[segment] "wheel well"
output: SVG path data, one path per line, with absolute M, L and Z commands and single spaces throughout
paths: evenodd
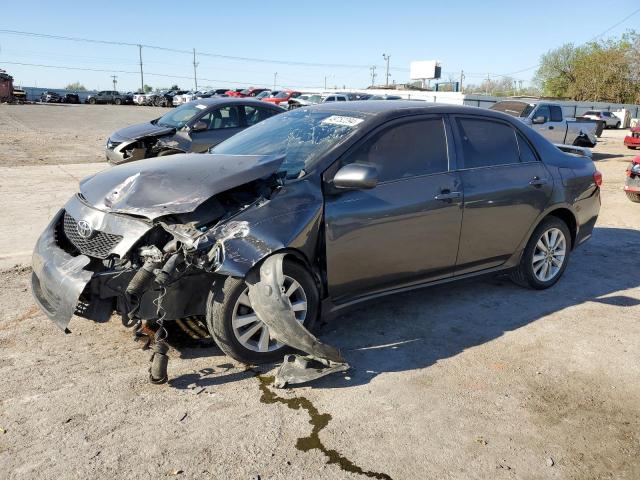
M 572 249 L 574 248 L 577 235 L 577 223 L 574 214 L 569 210 L 564 208 L 560 208 L 549 213 L 547 216 L 553 216 L 561 220 L 568 226 L 571 236 L 572 245 Z

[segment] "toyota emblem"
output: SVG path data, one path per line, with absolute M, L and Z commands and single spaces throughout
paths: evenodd
M 77 224 L 76 228 L 79 236 L 85 239 L 90 239 L 93 233 L 93 229 L 92 228 L 87 221 L 82 220 L 77 223 Z

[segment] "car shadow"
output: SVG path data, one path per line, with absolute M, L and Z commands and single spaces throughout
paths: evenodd
M 424 369 L 443 359 L 450 358 L 466 350 L 493 340 L 551 314 L 576 305 L 593 302 L 624 307 L 634 307 L 640 304 L 638 299 L 624 294 L 625 290 L 640 286 L 640 276 L 634 273 L 640 270 L 640 256 L 624 256 L 624 252 L 634 251 L 640 243 L 640 230 L 613 228 L 596 228 L 591 240 L 573 252 L 563 278 L 552 288 L 542 292 L 515 286 L 504 275 L 457 282 L 390 296 L 375 300 L 330 321 L 318 334 L 322 341 L 338 348 L 352 367 L 347 373 L 327 376 L 309 384 L 313 388 L 344 388 L 368 383 L 379 374 Z M 177 388 L 184 388 L 188 385 L 209 386 L 247 378 L 256 374 L 256 370 L 230 370 L 229 374 L 216 368 L 216 376 L 189 374 L 171 380 L 170 384 Z M 266 371 L 270 366 L 264 366 L 259 370 Z

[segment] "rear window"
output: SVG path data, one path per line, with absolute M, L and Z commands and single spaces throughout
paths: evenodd
M 514 117 L 523 118 L 528 116 L 531 112 L 534 107 L 533 105 L 524 102 L 516 101 L 502 101 L 497 103 L 490 107 L 490 109 L 502 112 L 510 115 Z
M 486 119 L 464 118 L 457 118 L 456 121 L 461 140 L 464 162 L 464 168 L 475 168 L 519 163 L 520 155 L 515 133 L 511 126 L 498 122 Z

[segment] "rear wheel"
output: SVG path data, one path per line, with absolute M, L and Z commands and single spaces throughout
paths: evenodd
M 291 348 L 276 341 L 270 334 L 269 329 L 255 314 L 248 296 L 248 287 L 243 279 L 228 277 L 219 284 L 214 284 L 207 301 L 206 321 L 210 333 L 217 344 L 226 355 L 247 364 L 260 364 L 281 360 L 283 355 Z M 296 319 L 308 329 L 313 327 L 319 311 L 319 296 L 314 279 L 305 267 L 295 262 L 285 261 L 283 269 L 285 275 L 284 290 L 292 304 Z
M 619 129 L 621 124 L 620 122 L 617 122 L 614 128 L 617 129 Z
M 122 100 L 120 98 L 116 98 L 114 102 L 116 106 L 117 105 L 121 105 L 122 104 Z
M 94 98 L 90 98 L 89 101 L 90 104 L 96 104 L 96 99 Z
M 571 236 L 567 225 L 557 217 L 549 216 L 542 221 L 534 231 L 522 255 L 520 263 L 510 274 L 511 279 L 519 285 L 535 289 L 545 289 L 551 287 L 560 279 L 567 265 L 571 248 Z
M 627 191 L 625 193 L 629 200 L 635 203 L 640 203 L 640 193 Z

